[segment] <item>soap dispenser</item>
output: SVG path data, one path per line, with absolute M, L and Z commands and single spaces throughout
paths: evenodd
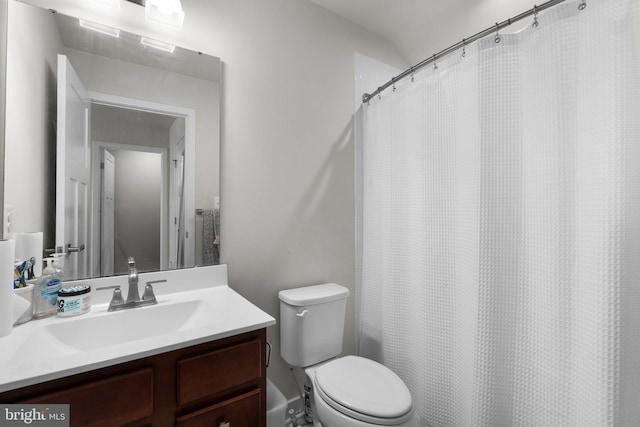
M 45 259 L 47 265 L 42 274 L 38 279 L 35 285 L 33 297 L 34 301 L 34 319 L 39 319 L 51 316 L 57 314 L 57 301 L 58 291 L 62 288 L 63 272 L 61 267 L 56 261 L 56 256 L 65 254 L 54 254 L 54 257 Z

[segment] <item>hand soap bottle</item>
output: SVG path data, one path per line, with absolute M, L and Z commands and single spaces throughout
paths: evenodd
M 34 319 L 39 319 L 51 316 L 57 313 L 57 301 L 58 291 L 62 288 L 63 272 L 61 267 L 56 261 L 56 256 L 64 256 L 64 254 L 54 254 L 54 258 L 47 258 L 47 267 L 43 270 L 43 274 L 38 279 L 35 285 L 33 297 L 34 301 Z

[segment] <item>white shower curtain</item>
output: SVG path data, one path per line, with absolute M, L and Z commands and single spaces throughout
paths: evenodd
M 357 325 L 359 353 L 387 364 L 407 382 L 423 426 L 533 426 L 537 427 L 640 426 L 640 0 L 588 0 L 586 9 L 578 11 L 578 2 L 566 2 L 539 16 L 539 26 L 530 26 L 516 34 L 501 34 L 497 44 L 494 35 L 471 45 L 439 64 L 401 82 L 364 106 L 362 279 L 357 288 Z

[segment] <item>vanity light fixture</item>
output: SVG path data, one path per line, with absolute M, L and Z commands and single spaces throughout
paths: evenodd
M 79 19 L 79 25 L 84 28 L 85 28 L 104 34 L 114 37 L 118 38 L 120 34 L 120 30 L 118 29 L 101 24 L 89 21 L 83 19 Z
M 181 5 L 180 0 L 145 0 L 145 17 L 147 21 L 166 25 L 181 31 L 184 19 L 184 13 Z
M 173 53 L 175 49 L 175 45 L 146 37 L 141 37 L 141 44 L 150 47 L 167 52 Z

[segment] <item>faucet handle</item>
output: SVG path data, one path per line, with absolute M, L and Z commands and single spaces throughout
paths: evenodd
M 143 294 L 142 299 L 142 301 L 147 301 L 151 303 L 157 303 L 156 298 L 151 284 L 146 284 Z
M 123 299 L 121 290 L 120 286 L 116 286 L 114 289 L 111 302 L 111 305 L 121 304 L 124 303 L 124 299 Z
M 156 281 L 152 281 L 146 282 L 146 284 L 142 298 L 143 301 L 149 301 L 153 303 L 157 302 L 156 299 L 153 289 L 152 284 L 161 283 L 168 281 L 166 280 L 154 280 Z
M 124 298 L 123 300 L 121 289 L 119 285 L 114 286 L 99 287 L 95 289 L 98 290 L 114 289 L 112 297 L 107 311 L 114 311 L 120 307 L 124 306 Z
M 111 303 L 111 305 L 118 304 L 120 304 L 124 302 L 122 295 L 121 289 L 120 285 L 114 285 L 110 286 L 96 287 L 96 291 L 113 289 L 113 293 Z

